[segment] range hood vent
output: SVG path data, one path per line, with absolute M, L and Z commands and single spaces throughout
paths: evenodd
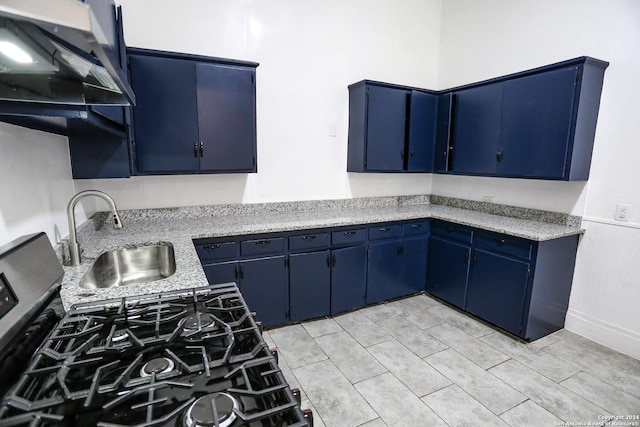
M 41 104 L 84 105 L 134 105 L 135 97 L 119 64 L 117 47 L 110 46 L 109 41 L 89 5 L 76 0 L 0 0 L 0 101 L 12 101 Z

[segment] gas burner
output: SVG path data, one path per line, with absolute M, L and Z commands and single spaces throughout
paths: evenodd
M 175 364 L 172 360 L 162 357 L 158 358 L 155 358 L 144 364 L 140 371 L 140 377 L 147 377 L 151 376 L 155 374 L 159 374 L 169 372 L 175 368 Z
M 240 410 L 240 401 L 229 393 L 219 392 L 205 395 L 197 399 L 188 409 L 184 416 L 184 427 L 228 427 L 232 426 L 237 418 L 235 411 Z
M 127 331 L 123 330 L 118 330 L 116 331 L 115 331 L 112 337 L 112 342 L 114 343 L 118 343 L 126 341 L 129 337 L 129 335 Z
M 214 316 L 208 313 L 201 314 L 203 313 L 196 312 L 196 313 L 190 315 L 181 320 L 180 324 L 182 327 L 184 332 L 189 333 L 197 332 L 203 329 L 207 328 L 212 327 L 216 328 L 215 324 L 215 320 Z

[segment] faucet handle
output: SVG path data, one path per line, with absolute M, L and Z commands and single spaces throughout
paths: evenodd
M 113 214 L 113 225 L 114 229 L 119 229 L 123 227 L 121 218 L 120 217 L 118 213 L 117 212 Z

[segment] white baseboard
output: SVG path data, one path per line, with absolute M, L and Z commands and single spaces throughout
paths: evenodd
M 569 308 L 565 321 L 565 329 L 620 352 L 640 360 L 640 334 L 614 325 Z

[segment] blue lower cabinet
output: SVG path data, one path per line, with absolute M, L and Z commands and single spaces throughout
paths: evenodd
M 461 244 L 432 235 L 430 240 L 428 262 L 429 268 L 427 278 L 427 291 L 443 300 L 460 308 L 464 308 L 467 284 L 471 248 L 467 245 Z
M 367 266 L 366 257 L 366 249 L 364 245 L 361 246 L 338 249 L 332 251 L 331 286 L 331 314 L 335 314 L 363 306 L 365 304 L 366 282 L 366 270 Z
M 425 291 L 427 268 L 428 240 L 428 236 L 416 237 L 418 238 L 403 239 L 401 250 L 401 268 L 400 272 L 401 278 L 400 282 L 402 287 L 399 291 L 404 295 L 408 295 L 419 292 Z
M 289 255 L 290 306 L 290 320 L 294 321 L 330 315 L 331 253 L 327 250 L 323 251 L 294 254 Z
M 471 271 L 467 291 L 466 310 L 516 335 L 522 335 L 524 330 L 524 321 L 523 316 L 530 274 L 530 263 L 510 258 L 501 255 L 474 249 L 471 262 Z
M 424 235 L 410 238 L 373 243 L 369 245 L 369 251 L 367 273 L 367 291 L 366 300 L 367 304 L 380 302 L 424 291 L 427 271 L 428 236 Z
M 540 242 L 440 221 L 419 220 L 370 225 L 359 229 L 341 228 L 250 236 L 232 236 L 227 240 L 213 238 L 196 241 L 196 248 L 209 283 L 237 282 L 249 307 L 265 327 L 330 315 L 424 291 L 527 341 L 532 341 L 561 329 L 567 312 L 579 236 L 575 235 Z
M 266 327 L 286 323 L 288 319 L 288 310 L 289 306 L 287 277 L 284 256 L 271 257 L 241 261 L 239 264 L 240 290 L 251 310 L 257 312 L 257 318 Z
M 400 296 L 401 282 L 401 278 L 399 274 L 401 270 L 401 244 L 399 240 L 392 240 L 379 243 L 370 244 L 367 268 L 367 287 L 366 304 L 375 303 L 395 298 Z
M 284 255 L 275 257 L 263 258 L 253 260 L 233 261 L 204 265 L 203 268 L 209 283 L 214 284 L 233 282 L 237 283 L 250 310 L 257 313 L 257 318 L 265 327 L 282 324 L 288 321 L 289 296 Z
M 231 282 L 238 282 L 238 262 L 234 261 L 203 265 L 203 269 L 209 283 L 211 284 L 215 284 Z

